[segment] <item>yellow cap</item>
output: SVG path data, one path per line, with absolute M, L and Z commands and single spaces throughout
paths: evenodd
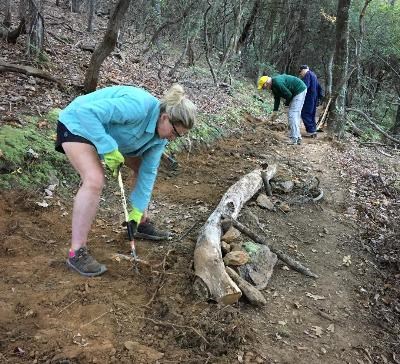
M 270 77 L 266 76 L 261 76 L 263 77 L 260 77 L 258 81 L 258 85 L 257 89 L 260 90 L 261 90 L 266 82 L 268 82 L 268 81 Z

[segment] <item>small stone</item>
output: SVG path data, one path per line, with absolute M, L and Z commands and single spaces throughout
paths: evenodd
M 223 241 L 221 241 L 221 250 L 223 254 L 227 254 L 228 253 L 231 251 L 231 247 L 227 242 Z
M 289 206 L 287 203 L 284 202 L 280 204 L 280 208 L 283 212 L 287 212 L 291 211 L 291 210 Z
M 240 236 L 240 232 L 235 228 L 231 226 L 228 230 L 223 236 L 221 240 L 225 241 L 225 242 L 229 243 L 235 240 Z
M 274 210 L 274 203 L 270 200 L 268 196 L 264 194 L 260 194 L 257 198 L 257 204 L 262 208 L 266 209 L 270 211 Z
M 232 266 L 239 266 L 245 264 L 249 261 L 249 256 L 246 252 L 242 251 L 232 251 L 225 255 L 224 260 L 225 265 Z

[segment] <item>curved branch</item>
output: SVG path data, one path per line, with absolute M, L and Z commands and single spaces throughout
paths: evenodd
M 391 136 L 387 133 L 380 127 L 371 120 L 371 119 L 367 114 L 360 110 L 352 108 L 346 108 L 346 111 L 354 112 L 357 113 L 363 117 L 367 122 L 369 124 L 377 131 L 383 135 L 388 139 L 398 144 L 400 144 L 400 140 L 397 139 Z

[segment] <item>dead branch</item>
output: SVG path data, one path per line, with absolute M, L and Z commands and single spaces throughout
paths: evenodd
M 152 319 L 147 317 L 141 316 L 132 316 L 132 318 L 147 320 L 157 325 L 164 326 L 166 326 L 176 328 L 189 329 L 196 333 L 206 344 L 209 344 L 208 340 L 197 330 L 194 327 L 185 325 L 180 325 L 165 321 L 160 321 Z
M 173 253 L 173 250 L 171 248 L 165 255 L 163 260 L 161 264 L 162 270 L 161 274 L 160 274 L 156 288 L 152 296 L 149 301 L 144 305 L 140 307 L 150 308 L 149 307 L 151 303 L 152 303 L 160 289 L 163 287 L 165 276 L 165 270 L 166 262 L 167 258 L 172 251 Z
M 388 139 L 398 144 L 400 144 L 400 140 L 397 139 L 391 136 L 387 133 L 380 127 L 372 121 L 370 117 L 362 111 L 357 109 L 351 108 L 346 108 L 346 111 L 354 112 L 360 114 L 367 122 L 370 125 L 377 131 L 383 135 Z
M 224 215 L 223 218 L 231 222 L 233 226 L 246 235 L 252 239 L 256 243 L 268 246 L 271 251 L 276 254 L 278 258 L 288 265 L 290 268 L 307 276 L 315 278 L 319 277 L 309 269 L 297 261 L 281 251 L 269 245 L 265 238 L 257 235 L 253 232 L 247 227 L 234 219 L 234 218 Z
M 228 266 L 225 267 L 227 273 L 238 286 L 249 301 L 251 303 L 258 306 L 263 306 L 267 303 L 265 298 L 260 291 L 249 283 L 244 279 L 237 274 L 233 269 Z
M 0 60 L 0 73 L 3 72 L 8 72 L 21 73 L 25 74 L 29 76 L 32 76 L 44 79 L 54 82 L 63 87 L 65 86 L 63 81 L 55 78 L 51 75 L 44 71 L 42 71 L 36 68 L 29 66 L 18 65 L 5 62 Z
M 326 120 L 328 113 L 332 100 L 332 98 L 329 98 L 329 99 L 323 113 L 319 119 L 317 123 L 317 130 L 321 128 L 326 122 Z

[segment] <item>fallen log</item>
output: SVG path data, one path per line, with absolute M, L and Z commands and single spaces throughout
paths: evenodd
M 23 73 L 29 76 L 32 76 L 40 78 L 57 83 L 59 85 L 62 87 L 65 87 L 64 82 L 61 80 L 54 78 L 53 76 L 46 72 L 41 70 L 34 67 L 14 64 L 8 63 L 1 60 L 0 61 L 0 73 L 5 72 Z
M 207 220 L 205 224 L 202 228 L 198 237 L 194 253 L 194 267 L 196 278 L 194 285 L 194 290 L 201 299 L 206 300 L 211 299 L 224 304 L 232 304 L 238 301 L 242 293 L 236 283 L 231 279 L 227 273 L 222 259 L 221 246 L 221 219 L 222 215 L 227 215 L 233 218 L 237 217 L 243 205 L 264 185 L 261 176 L 261 170 L 256 170 L 241 178 L 238 182 L 231 186 L 223 196 L 217 207 Z M 269 169 L 276 168 L 276 164 L 267 168 Z
M 260 306 L 266 305 L 266 299 L 258 289 L 254 287 L 244 279 L 237 274 L 233 269 L 227 266 L 225 267 L 226 271 L 228 274 L 232 279 L 238 286 L 245 296 L 246 296 L 250 303 L 255 305 Z
M 225 220 L 224 223 L 230 222 L 234 227 L 252 239 L 254 242 L 268 246 L 271 251 L 276 254 L 278 258 L 288 265 L 292 269 L 310 277 L 317 278 L 319 277 L 308 268 L 303 265 L 280 250 L 273 247 L 269 245 L 265 238 L 257 235 L 253 232 L 250 229 L 234 219 L 233 217 L 227 216 L 222 216 Z

